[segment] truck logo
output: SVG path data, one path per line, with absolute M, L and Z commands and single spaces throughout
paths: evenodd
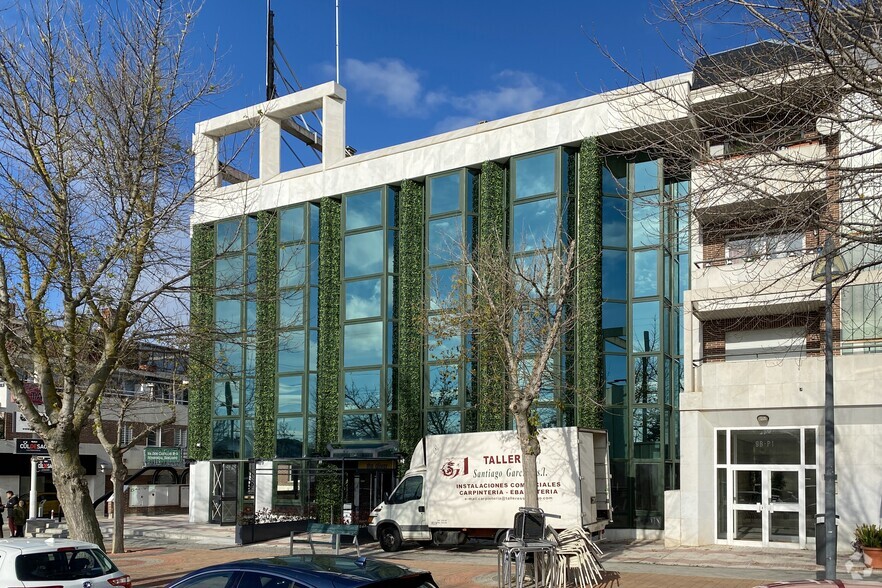
M 448 478 L 454 478 L 460 475 L 467 475 L 469 471 L 468 464 L 468 457 L 462 458 L 450 458 L 443 460 L 443 464 L 440 470 L 441 475 Z

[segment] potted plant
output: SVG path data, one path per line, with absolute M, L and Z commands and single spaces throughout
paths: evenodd
M 867 566 L 876 569 L 882 569 L 882 527 L 878 527 L 874 524 L 861 524 L 854 530 L 855 543 L 864 555 L 864 561 Z

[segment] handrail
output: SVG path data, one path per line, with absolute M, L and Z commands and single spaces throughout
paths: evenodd
M 744 261 L 765 260 L 798 257 L 811 253 L 817 255 L 819 252 L 819 248 L 813 247 L 784 251 L 780 252 L 764 253 L 754 255 L 730 256 L 693 261 L 696 269 L 705 269 L 709 267 L 717 267 L 727 265 L 732 265 L 733 261 L 746 260 Z
M 810 353 L 820 354 L 823 349 L 819 346 L 811 348 L 802 347 L 782 348 L 767 351 L 749 352 L 734 352 L 710 354 L 692 360 L 693 367 L 699 367 L 704 363 L 716 360 L 732 358 L 744 358 L 751 357 L 758 360 L 763 359 L 791 359 L 808 357 Z M 863 350 L 873 353 L 882 353 L 882 339 L 869 341 L 846 341 L 833 344 L 833 350 L 847 355 L 852 351 Z

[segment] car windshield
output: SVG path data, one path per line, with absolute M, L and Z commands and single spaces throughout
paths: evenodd
M 22 554 L 16 558 L 15 566 L 18 580 L 25 582 L 30 581 L 57 580 L 62 581 L 100 577 L 118 570 L 105 554 L 99 550 L 87 548 L 88 549 L 71 549 L 48 552 Z

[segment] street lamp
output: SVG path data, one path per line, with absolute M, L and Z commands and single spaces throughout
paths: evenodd
M 825 284 L 825 340 L 824 344 L 825 358 L 824 445 L 825 467 L 824 473 L 825 489 L 824 532 L 825 544 L 825 578 L 829 580 L 836 579 L 836 561 L 837 541 L 835 484 L 836 476 L 835 460 L 833 350 L 832 323 L 833 281 L 846 273 L 845 263 L 841 256 L 836 254 L 832 236 L 828 235 L 812 270 L 812 280 Z

